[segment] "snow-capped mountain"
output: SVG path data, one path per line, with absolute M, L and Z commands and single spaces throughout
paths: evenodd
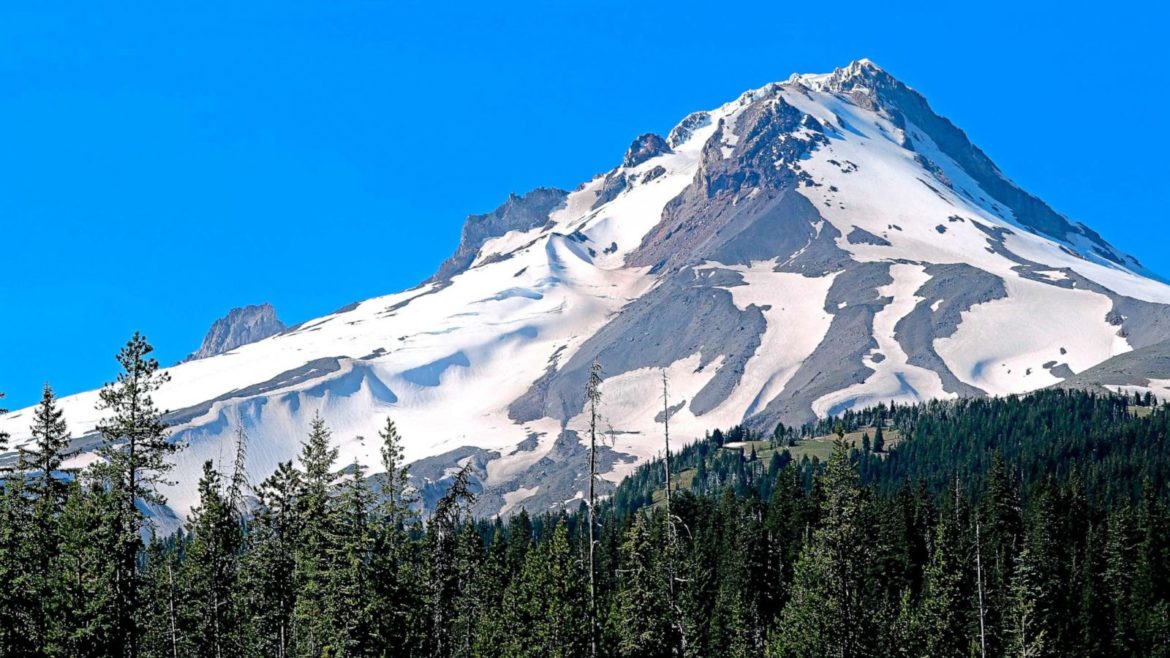
M 411 290 L 364 301 L 251 344 L 170 368 L 172 380 L 155 398 L 172 413 L 173 438 L 189 445 L 177 458 L 179 485 L 165 492 L 180 516 L 192 506 L 199 465 L 206 459 L 229 460 L 236 425 L 247 429 L 250 478 L 257 482 L 297 453 L 312 415 L 319 411 L 333 428 L 342 461 L 378 466 L 377 429 L 389 414 L 400 426 L 419 487 L 440 483 L 455 465 L 472 460 L 482 489 L 480 512 L 543 509 L 582 496 L 584 379 L 594 357 L 605 370 L 602 411 L 614 439 L 603 463 L 613 482 L 661 450 L 661 370 L 669 374 L 672 436 L 685 442 L 712 428 L 744 422 L 766 429 L 881 401 L 910 401 L 1022 392 L 1055 385 L 1123 354 L 1155 345 L 1170 337 L 1170 287 L 1080 223 L 1069 220 L 1014 184 L 954 125 L 934 112 L 923 97 L 865 59 L 825 75 L 800 75 L 747 92 L 723 106 L 687 116 L 664 138 L 648 134 L 636 139 L 618 166 L 569 192 L 544 188 L 512 198 L 493 213 L 469 217 L 458 249 L 432 279 Z M 96 391 L 63 399 L 68 420 L 77 436 L 94 428 Z M 24 409 L 1 420 L 0 428 L 24 438 L 31 413 Z

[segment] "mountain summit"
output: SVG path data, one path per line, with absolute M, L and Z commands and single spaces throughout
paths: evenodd
M 799 75 L 746 92 L 727 104 L 686 116 L 665 139 L 643 134 L 613 168 L 569 192 L 547 188 L 512 197 L 493 213 L 469 217 L 459 248 L 432 279 L 413 289 L 362 302 L 262 341 L 177 366 L 156 400 L 172 410 L 173 438 L 189 445 L 177 458 L 179 485 L 166 492 L 180 517 L 192 506 L 200 463 L 225 456 L 238 424 L 249 434 L 249 473 L 256 481 L 293 456 L 317 411 L 332 425 L 342 463 L 379 464 L 376 432 L 388 414 L 398 422 L 420 491 L 437 492 L 456 464 L 473 464 L 481 513 L 549 509 L 583 496 L 584 386 L 594 358 L 605 371 L 601 411 L 615 441 L 602 457 L 607 479 L 615 482 L 661 449 L 661 372 L 669 375 L 671 432 L 679 441 L 693 440 L 711 428 L 743 423 L 764 431 L 871 404 L 1015 393 L 1053 386 L 1109 361 L 1110 386 L 1158 387 L 1140 356 L 1170 335 L 1170 288 L 1088 227 L 1065 217 L 1012 182 L 959 128 L 933 111 L 924 97 L 866 59 L 827 74 Z M 72 428 L 90 432 L 98 416 L 94 391 L 62 400 Z M 6 416 L 0 428 L 26 438 L 29 411 Z

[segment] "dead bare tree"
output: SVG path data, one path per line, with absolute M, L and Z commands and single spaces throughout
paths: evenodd
M 590 368 L 586 389 L 586 397 L 589 407 L 589 458 L 588 509 L 588 523 L 589 591 L 590 641 L 590 656 L 596 658 L 597 652 L 597 626 L 595 538 L 596 515 L 595 485 L 597 474 L 597 460 L 598 410 L 601 400 L 601 380 L 602 371 L 599 361 L 595 358 Z

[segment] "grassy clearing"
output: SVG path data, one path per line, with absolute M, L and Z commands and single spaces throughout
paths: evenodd
M 764 460 L 770 459 L 773 452 L 788 450 L 796 462 L 806 456 L 810 459 L 816 458 L 822 461 L 826 460 L 832 453 L 837 435 L 824 435 L 800 441 L 796 446 L 773 449 L 769 441 L 751 441 L 729 448 L 725 446 L 725 450 L 741 450 L 749 455 L 754 446 L 758 458 Z M 872 442 L 874 434 L 874 428 L 845 433 L 844 441 L 851 447 L 861 448 L 863 435 L 868 433 Z M 898 444 L 902 438 L 899 432 L 894 429 L 883 429 L 883 437 L 885 441 L 885 447 L 889 449 Z
M 795 461 L 799 462 L 804 457 L 826 461 L 832 453 L 837 437 L 835 434 L 814 437 L 800 441 L 797 446 L 773 448 L 769 440 L 748 441 L 726 446 L 720 450 L 734 450 L 750 454 L 754 447 L 758 459 L 767 462 L 774 453 L 788 450 Z M 695 469 L 686 469 L 671 476 L 672 490 L 688 490 L 692 487 L 695 475 Z M 863 436 L 868 433 L 872 442 L 875 428 L 867 428 L 862 430 L 846 433 L 844 439 L 847 445 L 860 449 Z M 902 438 L 897 429 L 882 429 L 886 449 L 891 448 L 901 442 Z M 665 489 L 659 489 L 653 492 L 652 506 L 658 506 L 665 501 Z

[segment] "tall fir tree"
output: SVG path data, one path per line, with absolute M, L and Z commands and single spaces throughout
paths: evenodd
M 437 503 L 427 528 L 428 554 L 428 588 L 429 600 L 426 604 L 431 616 L 428 642 L 431 656 L 450 656 L 458 638 L 453 637 L 454 603 L 460 594 L 459 590 L 465 575 L 461 569 L 460 532 L 469 510 L 475 499 L 471 484 L 471 465 L 469 461 L 457 472 L 448 490 Z
M 281 462 L 276 471 L 256 488 L 258 503 L 247 537 L 247 546 L 242 564 L 241 583 L 242 597 L 248 608 L 243 655 L 258 658 L 264 657 L 285 658 L 292 653 L 294 611 L 297 599 L 294 575 L 296 566 L 294 552 L 300 538 L 302 525 L 297 498 L 301 489 L 301 476 L 291 462 Z
M 337 522 L 335 529 L 336 536 L 331 561 L 328 615 L 334 620 L 337 634 L 336 649 L 339 655 L 361 657 L 376 655 L 377 640 L 374 625 L 377 608 L 374 599 L 373 556 L 375 548 L 375 532 L 372 521 L 374 502 L 365 471 L 361 464 L 355 461 L 346 475 L 335 499 Z
M 190 611 L 194 622 L 192 655 L 202 658 L 221 658 L 240 655 L 243 646 L 240 619 L 242 613 L 235 604 L 235 596 L 239 588 L 239 553 L 243 540 L 240 518 L 232 506 L 230 487 L 225 488 L 222 477 L 215 469 L 211 461 L 206 461 L 198 486 L 199 504 L 192 509 L 188 522 L 190 541 L 186 551 L 184 580 L 185 588 L 183 606 Z
M 169 375 L 159 371 L 159 364 L 151 355 L 153 348 L 141 334 L 136 332 L 116 357 L 122 369 L 115 381 L 104 386 L 100 392 L 99 409 L 110 414 L 96 426 L 104 441 L 97 452 L 104 460 L 94 465 L 108 480 L 109 485 L 117 494 L 115 520 L 118 540 L 113 549 L 118 561 L 113 584 L 116 621 L 117 654 L 133 658 L 138 656 L 138 641 L 141 633 L 135 613 L 139 606 L 139 578 L 137 562 L 142 545 L 141 533 L 148 522 L 138 504 L 165 504 L 165 499 L 158 492 L 158 485 L 165 483 L 165 474 L 174 466 L 166 458 L 179 447 L 169 441 L 162 412 L 156 406 L 151 395 L 169 380 Z
M 33 422 L 30 428 L 31 444 L 20 451 L 17 468 L 27 479 L 30 515 L 25 541 L 29 543 L 28 567 L 30 592 L 36 604 L 35 642 L 48 652 L 54 643 L 49 631 L 58 615 L 56 611 L 58 579 L 54 571 L 54 564 L 60 552 L 61 532 L 59 525 L 69 487 L 68 483 L 59 472 L 70 437 L 62 412 L 57 406 L 56 399 L 50 386 L 46 384 L 43 389 L 42 398 L 34 413 Z
M 380 450 L 383 474 L 373 529 L 374 548 L 371 569 L 372 587 L 375 593 L 374 634 L 382 644 L 399 647 L 407 654 L 417 647 L 429 627 L 429 620 L 420 612 L 423 608 L 420 593 L 423 589 L 420 557 L 414 544 L 410 541 L 411 533 L 418 533 L 420 520 L 416 510 L 417 496 L 410 482 L 409 468 L 406 464 L 401 437 L 393 420 L 389 416 L 379 433 L 382 443 Z
M 299 536 L 294 549 L 294 584 L 297 594 L 294 616 L 293 645 L 299 654 L 316 656 L 326 651 L 333 651 L 336 638 L 332 620 L 328 615 L 331 561 L 335 548 L 337 517 L 331 494 L 335 477 L 334 469 L 339 450 L 331 446 L 331 432 L 318 412 L 311 421 L 309 434 L 302 446 L 300 457 L 301 476 L 297 502 L 297 514 L 299 518 Z
M 52 505 L 51 509 L 57 512 L 63 503 L 65 493 L 68 487 L 64 478 L 59 477 L 59 470 L 66 456 L 66 451 L 71 439 L 63 413 L 57 406 L 57 400 L 51 387 L 45 383 L 42 393 L 42 398 L 34 413 L 33 423 L 30 428 L 31 440 L 30 444 L 20 449 L 17 469 L 33 477 L 29 487 L 32 494 L 38 498 L 43 498 Z
M 621 548 L 621 564 L 622 576 L 618 582 L 615 629 L 618 637 L 618 648 L 622 656 L 653 658 L 672 655 L 674 648 L 672 623 L 673 613 L 669 582 L 670 574 L 660 549 L 661 541 L 667 537 L 665 532 L 654 533 L 651 526 L 666 522 L 662 515 L 639 514 L 627 532 Z
M 831 657 L 854 658 L 866 655 L 873 634 L 868 627 L 871 620 L 866 609 L 864 574 L 866 555 L 864 498 L 854 466 L 850 463 L 845 443 L 838 440 L 822 477 L 825 495 L 823 519 L 799 557 L 794 571 L 792 591 L 775 636 L 770 644 L 770 655 L 797 658 Z

